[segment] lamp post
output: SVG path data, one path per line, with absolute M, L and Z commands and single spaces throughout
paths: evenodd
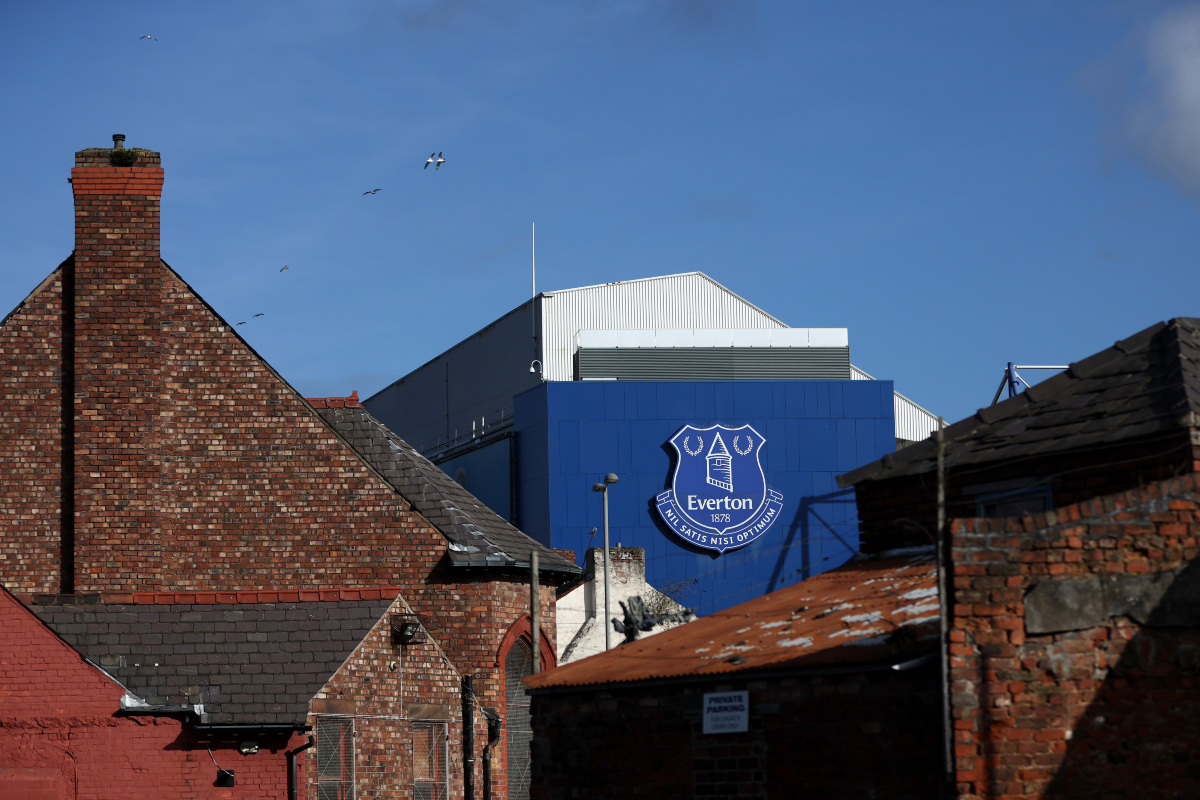
M 604 561 L 604 613 L 605 651 L 611 648 L 611 636 L 609 619 L 610 615 L 609 584 L 609 545 L 608 500 L 607 491 L 610 485 L 618 482 L 618 476 L 613 473 L 609 473 L 604 476 L 603 481 L 593 485 L 592 490 L 603 494 Z

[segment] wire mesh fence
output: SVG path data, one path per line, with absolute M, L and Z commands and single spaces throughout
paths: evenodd
M 354 720 L 340 717 L 323 717 L 316 721 L 317 800 L 355 800 L 355 769 Z
M 523 640 L 518 640 L 511 648 L 505 660 L 506 678 L 506 708 L 508 795 L 509 800 L 529 800 L 531 756 L 530 744 L 532 737 L 530 710 L 530 699 L 525 692 L 525 686 L 520 681 L 531 673 L 532 665 L 531 651 Z
M 417 800 L 447 800 L 449 792 L 448 757 L 448 726 L 444 723 L 413 723 L 413 776 L 414 788 L 413 797 Z

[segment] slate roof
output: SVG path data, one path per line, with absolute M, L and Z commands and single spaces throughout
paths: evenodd
M 1040 456 L 1200 428 L 1200 318 L 1177 318 L 1146 329 L 1094 355 L 1070 365 L 1069 369 L 1011 398 L 944 429 L 947 468 Z M 879 480 L 931 471 L 936 468 L 936 445 L 927 439 L 837 478 L 843 488 L 868 480 Z
M 537 542 L 503 519 L 362 407 L 348 405 L 344 407 L 316 407 L 319 414 L 342 436 L 450 541 L 449 554 L 452 565 L 468 567 L 503 567 L 528 569 L 531 549 L 539 550 L 539 569 L 573 575 L 584 572 L 577 565 Z
M 385 597 L 375 600 L 280 603 L 165 605 L 105 604 L 81 605 L 29 605 L 30 610 L 73 647 L 150 706 L 182 711 L 203 705 L 202 724 L 303 725 L 311 701 L 393 602 Z
M 904 665 L 936 651 L 939 623 L 936 557 L 931 546 L 884 554 L 877 560 L 856 560 L 805 581 L 646 638 L 618 645 L 614 649 L 527 677 L 523 681 L 533 689 L 785 669 L 802 669 L 865 664 Z

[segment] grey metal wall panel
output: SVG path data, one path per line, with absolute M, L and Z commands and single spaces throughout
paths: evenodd
M 462 427 L 470 428 L 472 420 L 494 419 L 496 412 L 511 406 L 513 395 L 539 384 L 539 375 L 530 372 L 531 361 L 537 357 L 533 336 L 536 325 L 528 302 L 364 401 L 364 406 L 400 436 L 415 446 L 450 429 Z
M 722 348 L 581 348 L 578 352 L 578 374 L 580 379 L 607 379 L 656 381 L 687 380 L 850 380 L 849 348 L 779 348 L 726 347 Z
M 557 381 L 574 380 L 575 336 L 581 330 L 711 329 L 784 328 L 788 326 L 699 272 L 611 283 L 548 293 L 539 299 L 542 307 L 542 337 L 547 379 Z

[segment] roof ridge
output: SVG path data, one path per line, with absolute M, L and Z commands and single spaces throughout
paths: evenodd
M 1200 319 L 1182 317 L 1156 323 L 1072 364 L 1068 369 L 1014 396 L 956 422 L 944 429 L 947 465 L 998 463 L 1036 453 L 1043 455 L 1090 447 L 1099 433 L 1098 425 L 1109 424 L 1105 438 L 1112 443 L 1162 434 L 1165 430 L 1194 427 L 1200 422 Z M 843 488 L 863 481 L 924 472 L 932 469 L 933 446 L 905 453 L 906 457 L 885 457 L 836 478 Z

